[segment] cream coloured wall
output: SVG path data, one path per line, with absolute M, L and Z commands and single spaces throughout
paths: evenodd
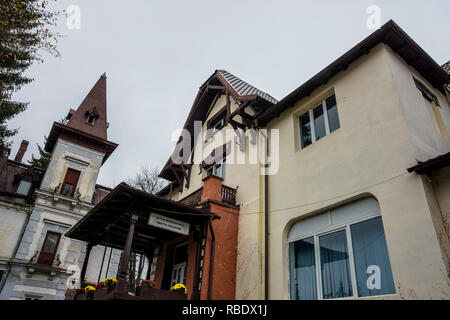
M 295 222 L 321 212 L 331 207 L 369 195 L 373 196 L 379 201 L 397 294 L 381 298 L 450 298 L 450 286 L 439 242 L 437 238 L 424 186 L 419 176 L 407 173 L 406 169 L 416 164 L 416 145 L 411 136 L 394 74 L 390 53 L 383 44 L 379 44 L 366 55 L 357 60 L 345 71 L 338 74 L 326 84 L 318 88 L 308 97 L 297 102 L 294 107 L 269 123 L 267 128 L 280 130 L 280 168 L 277 174 L 269 177 L 269 204 L 270 208 L 269 231 L 269 299 L 288 299 L 289 291 L 288 253 L 287 234 L 291 225 Z M 298 136 L 297 117 L 334 90 L 336 96 L 341 128 L 301 151 L 298 146 Z M 252 284 L 245 282 L 238 285 L 249 288 Z
M 232 139 L 232 153 L 227 158 L 224 185 L 234 188 L 238 188 L 237 195 L 237 203 L 240 207 L 239 229 L 244 231 L 239 233 L 238 242 L 237 273 L 236 278 L 237 284 L 236 299 L 263 299 L 262 259 L 261 261 L 263 239 L 261 226 L 263 225 L 263 203 L 259 193 L 263 192 L 261 183 L 264 179 L 259 174 L 260 167 L 258 163 L 253 164 L 247 163 L 238 165 L 238 155 L 242 157 L 244 153 L 240 151 L 235 137 L 230 136 L 219 139 L 220 135 L 215 135 L 205 144 L 204 137 L 206 133 L 206 122 L 226 105 L 226 95 L 221 95 L 209 112 L 202 128 L 202 136 L 197 137 L 195 155 L 203 154 L 202 161 L 215 148 L 221 146 Z M 181 200 L 203 186 L 202 180 L 205 176 L 205 172 L 199 173 L 199 164 L 194 164 L 191 175 L 189 188 L 184 187 L 181 193 L 177 190 L 173 191 L 172 200 Z M 231 113 L 239 106 L 231 96 Z M 232 125 L 228 125 L 220 131 L 233 130 Z M 249 142 L 250 138 L 246 137 L 247 148 L 254 147 Z M 234 164 L 231 164 L 231 159 L 234 159 Z
M 417 161 L 425 161 L 449 152 L 450 150 L 450 105 L 446 95 L 432 85 L 419 73 L 388 47 L 387 48 L 390 64 L 395 82 L 400 98 L 401 104 L 415 150 L 415 156 Z M 441 210 L 441 205 L 444 209 L 446 205 L 446 199 L 438 193 L 446 193 L 450 199 L 450 188 L 443 183 L 445 175 L 445 168 L 439 172 L 435 172 L 432 178 L 426 176 L 422 179 L 432 216 L 438 239 L 440 243 L 442 252 L 447 269 L 450 275 L 450 242 L 448 228 L 448 219 L 445 212 Z M 439 107 L 435 106 L 425 99 L 415 86 L 414 79 L 420 81 L 431 92 L 436 96 L 439 102 Z M 443 128 L 438 124 L 442 121 Z M 436 178 L 437 183 L 433 182 Z
M 433 113 L 431 105 L 423 98 L 421 93 L 416 87 L 414 81 L 414 77 L 422 83 L 438 98 L 440 107 L 436 108 L 441 115 L 447 134 L 450 134 L 450 106 L 447 97 L 441 92 L 435 88 L 426 80 L 412 67 L 407 64 L 401 57 L 394 53 L 388 46 L 387 48 L 389 64 L 391 68 L 395 86 L 399 95 L 403 112 L 410 132 L 412 141 L 415 148 L 416 159 L 419 161 L 425 161 L 446 153 L 450 151 L 450 140 L 443 136 L 439 129 L 436 117 Z

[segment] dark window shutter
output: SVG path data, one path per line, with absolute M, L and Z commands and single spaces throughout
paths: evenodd
M 61 234 L 56 233 L 48 231 L 45 238 L 38 260 L 38 264 L 46 265 L 51 266 L 52 264 L 58 248 L 61 236 Z
M 81 172 L 70 168 L 68 168 L 64 181 L 61 191 L 63 195 L 69 196 L 71 197 L 74 195 L 75 189 L 79 179 Z

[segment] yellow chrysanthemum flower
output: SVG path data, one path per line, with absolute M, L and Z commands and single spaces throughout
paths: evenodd
M 182 284 L 181 283 L 174 285 L 171 289 L 171 291 L 185 293 L 186 295 L 187 291 L 187 288 Z
M 96 288 L 92 286 L 88 286 L 85 288 L 85 292 L 87 293 L 96 291 Z
M 114 278 L 106 278 L 104 281 L 105 285 L 113 285 L 117 284 L 118 280 Z

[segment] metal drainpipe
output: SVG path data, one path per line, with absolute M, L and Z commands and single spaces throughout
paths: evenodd
M 266 153 L 265 158 L 266 162 L 265 166 L 264 189 L 265 209 L 264 207 L 265 225 L 265 233 L 264 237 L 265 245 L 264 247 L 265 251 L 264 257 L 265 257 L 264 265 L 265 271 L 264 275 L 265 279 L 264 278 L 265 286 L 264 284 L 265 290 L 265 300 L 269 300 L 269 240 L 268 242 L 269 232 L 268 228 L 269 224 L 269 201 L 268 197 L 269 193 L 268 178 L 268 155 L 269 149 L 268 136 L 265 136 L 266 146 Z
M 214 260 L 215 250 L 215 237 L 213 229 L 211 220 L 209 220 L 209 226 L 211 233 L 212 240 L 211 243 L 210 265 L 209 268 L 208 285 L 207 298 L 209 300 L 211 300 L 212 292 L 213 271 Z
M 269 292 L 269 266 L 268 259 L 269 261 L 268 237 L 269 236 L 268 229 L 268 207 L 269 203 L 268 196 L 269 191 L 268 184 L 268 176 L 266 173 L 265 178 L 265 300 L 268 300 Z
M 33 206 L 29 205 L 29 213 L 26 217 L 26 219 L 21 231 L 21 236 L 20 236 L 14 249 L 10 260 L 14 259 L 20 246 L 20 244 L 22 240 L 31 216 L 32 212 L 32 207 Z M 1 283 L 0 286 L 0 294 L 2 293 L 3 289 L 4 286 L 6 282 L 11 269 L 11 261 L 9 261 L 8 264 L 8 268 L 5 274 L 4 279 Z

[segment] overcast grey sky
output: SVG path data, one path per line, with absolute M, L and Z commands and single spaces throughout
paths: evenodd
M 392 19 L 441 65 L 450 60 L 449 27 L 450 0 L 425 1 L 359 0 L 326 1 L 238 0 L 218 1 L 214 0 L 168 1 L 131 0 L 127 1 L 105 0 L 62 0 L 57 2 L 58 9 L 64 9 L 74 4 L 81 8 L 81 30 L 68 30 L 65 19 L 60 21 L 58 31 L 65 35 L 58 43 L 62 58 L 45 57 L 45 63 L 32 66 L 27 73 L 36 80 L 22 89 L 14 98 L 31 102 L 27 110 L 8 123 L 11 128 L 21 128 L 14 140 L 13 156 L 23 138 L 29 140 L 30 144 L 25 160 L 31 159 L 31 153 L 37 153 L 36 143 L 43 143 L 44 136 L 49 134 L 52 123 L 66 115 L 70 107 L 77 108 L 102 73 L 106 72 L 108 77 L 108 120 L 110 124 L 108 139 L 120 145 L 101 169 L 98 183 L 112 187 L 134 174 L 143 166 L 164 165 L 174 145 L 171 139 L 172 132 L 183 125 L 200 85 L 217 69 L 225 69 L 279 100 L 317 73 L 372 32 L 366 25 L 368 6 L 374 4 L 380 6 L 382 23 Z

